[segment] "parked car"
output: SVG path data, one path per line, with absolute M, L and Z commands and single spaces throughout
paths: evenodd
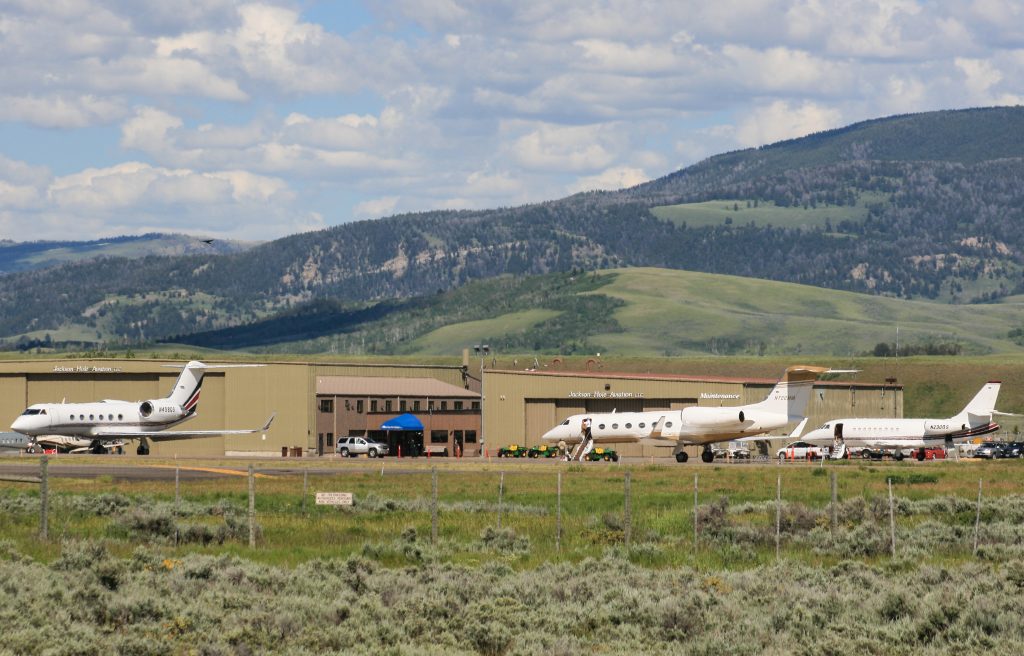
M 944 459 L 948 456 L 944 447 L 937 446 L 935 447 L 927 447 L 914 449 L 911 453 L 911 457 L 921 461 L 927 460 Z
M 1004 457 L 1008 457 L 1019 458 L 1024 457 L 1024 443 L 1020 442 L 1011 442 L 1007 443 L 1004 443 L 1003 447 L 1004 453 Z
M 974 457 L 979 458 L 994 459 L 1006 457 L 1006 452 L 1004 449 L 1004 444 L 996 442 L 982 442 L 974 451 Z
M 824 448 L 807 442 L 797 441 L 786 445 L 777 451 L 777 458 L 781 461 L 788 459 L 818 459 L 823 458 Z
M 361 437 L 340 437 L 337 443 L 336 450 L 338 454 L 344 457 L 353 457 L 364 454 L 371 458 L 388 455 L 388 445 L 373 440 Z

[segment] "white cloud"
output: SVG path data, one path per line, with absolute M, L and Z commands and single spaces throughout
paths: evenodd
M 0 121 L 11 121 L 22 122 L 40 127 L 69 129 L 113 122 L 123 117 L 127 112 L 123 102 L 117 98 L 104 98 L 89 94 L 76 97 L 26 95 L 20 96 L 0 96 Z
M 722 151 L 775 141 L 891 113 L 1018 102 L 1024 93 L 1024 4 L 1010 0 L 875 0 L 844 2 L 817 0 L 492 0 L 367 0 L 368 21 L 349 26 L 333 3 L 297 3 L 292 0 L 189 0 L 148 8 L 126 0 L 66 0 L 55 3 L 9 0 L 0 11 L 0 114 L 6 141 L 0 145 L 0 238 L 15 224 L 89 231 L 174 224 L 177 218 L 235 231 L 241 214 L 269 233 L 384 214 L 444 207 L 482 208 L 550 199 L 578 189 L 628 186 Z M 61 149 L 37 137 L 39 130 L 62 129 Z M 28 168 L 19 158 L 47 164 Z
M 398 197 L 392 196 L 379 198 L 371 199 L 357 203 L 353 209 L 353 214 L 355 218 L 362 219 L 370 219 L 377 218 L 393 214 L 398 203 Z
M 599 190 L 617 190 L 635 186 L 651 179 L 642 169 L 629 167 L 613 167 L 593 176 L 582 177 L 568 187 L 567 192 L 572 193 Z
M 737 127 L 736 136 L 738 143 L 748 148 L 771 143 L 841 126 L 842 116 L 838 110 L 807 101 L 796 105 L 783 101 L 776 101 L 767 105 L 756 108 L 740 121 Z
M 527 133 L 515 139 L 510 149 L 515 159 L 524 167 L 536 170 L 585 171 L 601 169 L 609 165 L 613 160 L 612 144 L 618 141 L 618 137 L 610 127 L 598 125 L 592 126 L 559 126 L 546 124 L 538 126 Z

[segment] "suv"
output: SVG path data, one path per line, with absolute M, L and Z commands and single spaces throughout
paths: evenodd
M 358 455 L 365 454 L 371 458 L 375 458 L 379 456 L 384 456 L 388 454 L 388 445 L 361 437 L 342 437 L 338 439 L 336 450 L 339 455 L 345 457 L 353 457 Z
M 777 457 L 780 461 L 784 461 L 788 459 L 819 459 L 823 457 L 823 448 L 804 441 L 798 441 L 788 444 L 777 451 Z

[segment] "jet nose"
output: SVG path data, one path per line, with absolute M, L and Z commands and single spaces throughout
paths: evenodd
M 544 434 L 541 439 L 545 441 L 558 441 L 565 438 L 562 434 L 562 426 L 558 426 L 551 429 Z
M 16 432 L 23 432 L 29 427 L 28 424 L 27 418 L 23 416 L 18 416 L 11 425 L 11 429 Z

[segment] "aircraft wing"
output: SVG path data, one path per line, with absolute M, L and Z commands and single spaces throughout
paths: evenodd
M 250 434 L 267 431 L 276 416 L 274 412 L 261 428 L 232 430 L 209 430 L 175 431 L 166 430 L 162 431 L 122 431 L 111 429 L 105 429 L 96 432 L 96 436 L 102 438 L 121 438 L 130 439 L 143 437 L 155 441 L 169 441 L 211 436 Z

